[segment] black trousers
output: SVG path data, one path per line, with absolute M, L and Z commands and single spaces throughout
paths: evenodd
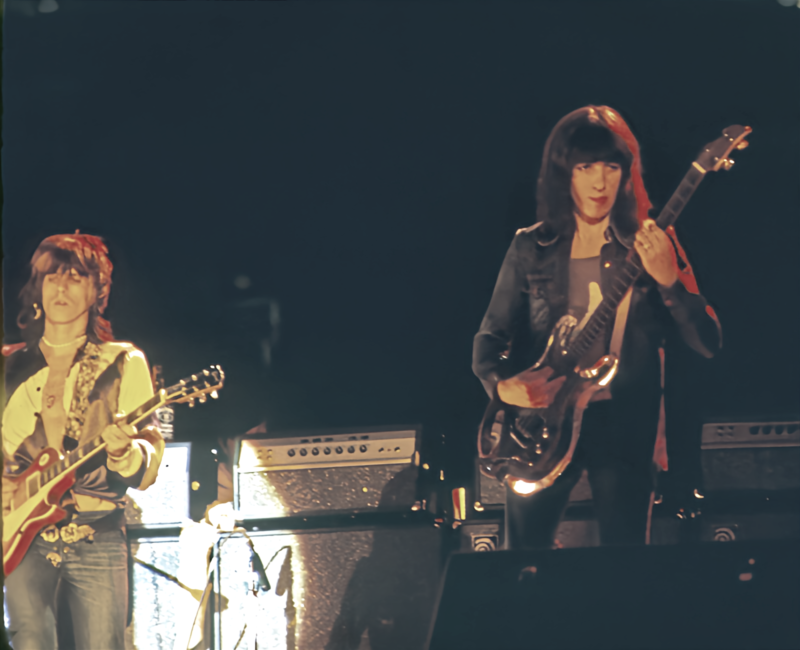
M 657 428 L 646 432 L 616 404 L 611 400 L 592 403 L 584 412 L 580 436 L 572 462 L 550 487 L 529 496 L 519 496 L 507 487 L 506 503 L 505 548 L 514 549 L 552 548 L 556 531 L 566 508 L 570 493 L 586 468 L 602 544 L 646 544 L 648 519 L 654 482 L 652 460 Z

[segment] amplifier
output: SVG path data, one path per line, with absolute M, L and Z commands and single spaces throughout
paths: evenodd
M 126 497 L 127 501 L 125 512 L 127 525 L 135 527 L 167 525 L 177 525 L 188 519 L 190 514 L 190 464 L 192 443 L 188 442 L 179 443 L 171 442 L 165 444 L 164 454 L 155 483 L 143 492 L 129 487 Z
M 704 486 L 706 490 L 788 490 L 800 488 L 800 421 L 779 421 L 775 422 L 734 422 L 708 423 L 703 425 L 701 441 Z
M 494 513 L 493 517 L 469 520 L 462 523 L 459 529 L 459 551 L 484 552 L 502 550 L 505 542 L 504 515 L 500 513 Z M 598 524 L 595 519 L 565 519 L 560 522 L 555 535 L 555 543 L 560 548 L 578 548 L 596 546 L 600 545 Z
M 236 463 L 234 474 L 234 505 L 240 518 L 269 518 L 305 514 L 323 514 L 406 510 L 416 507 L 419 470 L 419 453 L 420 427 L 388 427 L 321 431 L 274 436 L 245 436 L 237 440 Z
M 704 423 L 702 430 L 701 443 L 703 449 L 740 448 L 767 447 L 800 447 L 800 422 L 744 422 L 722 423 Z
M 651 529 L 651 544 L 658 545 L 683 543 L 690 534 L 690 541 L 701 542 L 716 542 L 780 540 L 800 540 L 800 514 L 787 512 L 783 513 L 707 513 L 703 512 L 696 522 L 686 522 L 673 517 L 661 517 L 653 518 Z M 694 524 L 694 529 L 686 529 Z
M 505 483 L 487 477 L 481 474 L 476 459 L 475 468 L 475 502 L 473 507 L 480 512 L 486 509 L 505 509 L 506 488 Z M 591 502 L 592 498 L 591 488 L 588 481 L 587 473 L 585 469 L 578 482 L 573 489 L 569 498 L 570 505 L 576 504 L 587 505 Z
M 481 475 L 476 464 L 475 473 L 475 502 L 472 507 L 478 512 L 461 525 L 460 550 L 465 551 L 483 551 L 498 550 L 503 547 L 504 537 L 505 484 Z M 592 503 L 592 493 L 585 469 L 571 492 L 567 508 L 555 534 L 556 543 L 563 548 L 573 548 L 595 546 L 599 545 L 599 529 L 595 519 Z

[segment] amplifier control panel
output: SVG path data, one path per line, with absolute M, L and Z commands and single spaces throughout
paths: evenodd
M 774 422 L 746 422 L 708 423 L 703 425 L 701 443 L 703 449 L 743 448 L 748 447 L 793 447 L 800 446 L 800 421 L 776 421 Z
M 375 465 L 398 464 L 420 464 L 417 449 L 417 431 L 413 429 L 387 431 L 340 433 L 292 437 L 254 438 L 245 436 L 239 440 L 237 468 L 240 472 Z

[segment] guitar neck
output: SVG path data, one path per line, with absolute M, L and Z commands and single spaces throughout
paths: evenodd
M 643 272 L 642 261 L 632 246 L 625 260 L 611 281 L 610 286 L 594 313 L 568 349 L 563 361 L 570 367 L 577 365 L 592 347 L 599 336 L 606 331 L 608 324 L 615 318 L 617 308 L 629 289 Z M 673 224 L 706 174 L 692 165 L 656 220 L 656 224 L 663 229 Z
M 686 174 L 678 187 L 660 213 L 656 220 L 656 224 L 663 230 L 674 223 L 705 176 L 705 172 L 701 172 L 693 165 Z

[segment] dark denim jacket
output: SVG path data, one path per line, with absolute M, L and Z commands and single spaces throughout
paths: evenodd
M 510 377 L 533 365 L 543 353 L 552 328 L 567 311 L 569 290 L 569 264 L 572 242 L 562 237 L 543 242 L 538 225 L 518 231 L 505 257 L 490 303 L 474 341 L 473 352 L 473 370 L 491 395 L 497 381 Z M 634 285 L 621 351 L 620 369 L 610 387 L 614 402 L 641 405 L 646 423 L 657 424 L 661 388 L 661 365 L 658 349 L 671 339 L 682 338 L 685 343 L 705 357 L 712 357 L 721 345 L 721 333 L 718 323 L 701 295 L 692 293 L 679 281 L 669 288 L 660 286 L 644 272 Z M 617 236 L 613 224 L 606 232 L 607 244 L 601 249 L 601 290 L 605 294 L 615 269 L 627 254 L 629 248 Z

